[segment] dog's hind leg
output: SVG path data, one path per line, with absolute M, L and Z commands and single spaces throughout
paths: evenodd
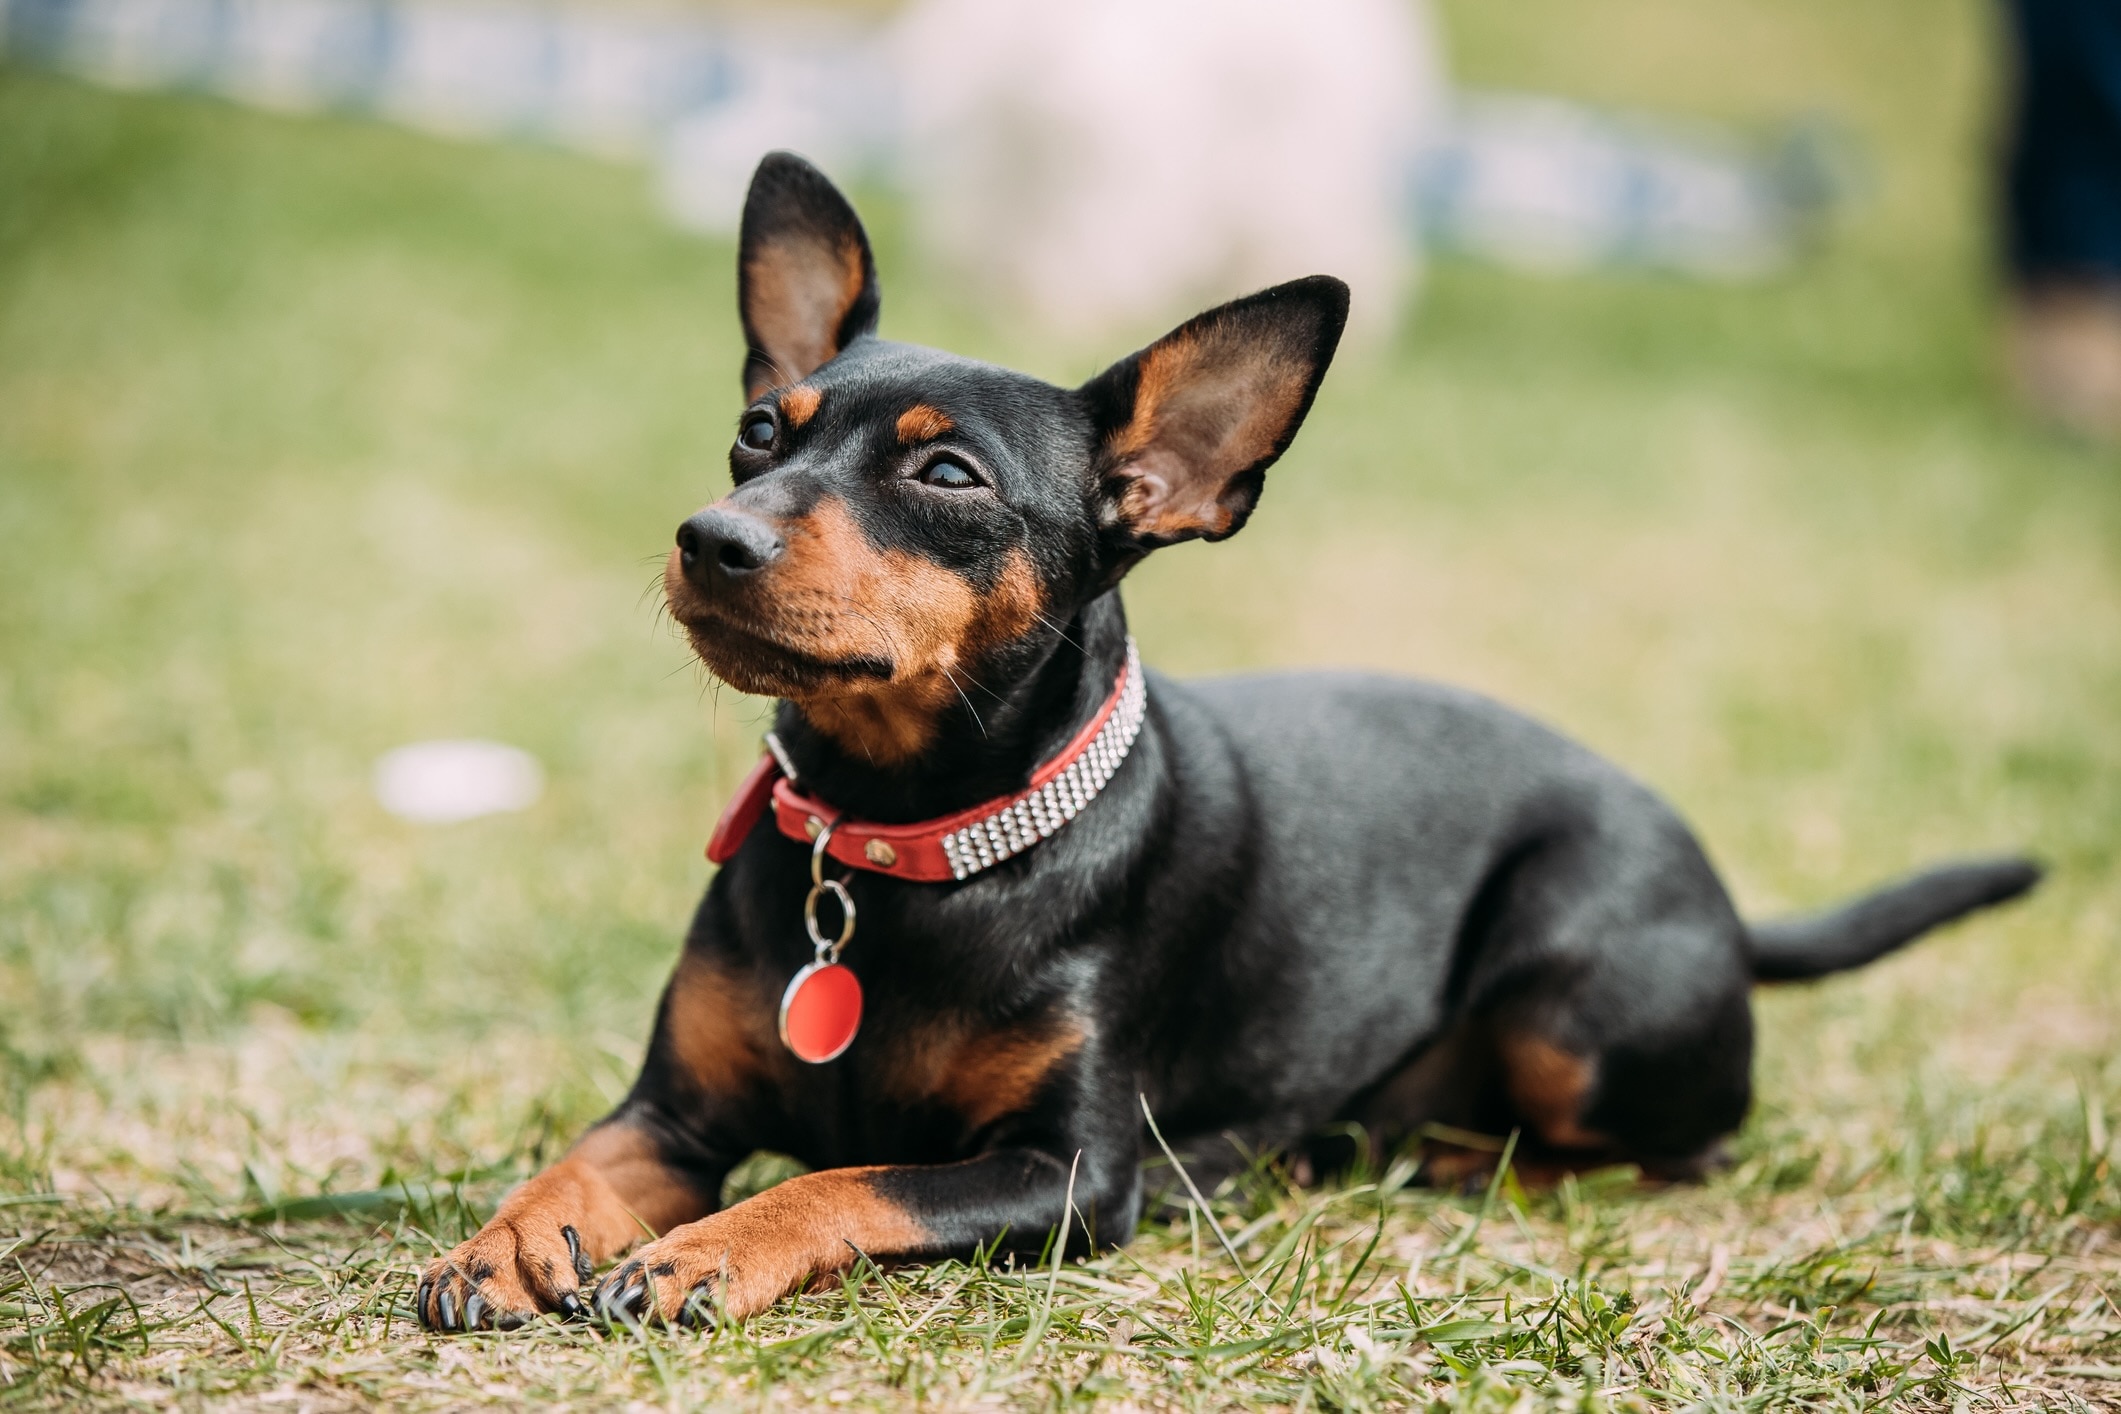
M 1350 1116 L 1378 1133 L 1435 1138 L 1437 1129 L 1473 1131 L 1430 1164 L 1432 1182 L 1463 1182 L 1493 1168 L 1495 1154 L 1480 1139 L 1518 1133 L 1517 1161 L 1531 1177 L 1629 1160 L 1656 1174 L 1682 1174 L 1741 1122 L 1749 1101 L 1751 1052 L 1750 967 L 1744 930 L 1705 859 L 1676 823 L 1648 813 L 1555 830 L 1505 863 L 1469 913 L 1450 1001 L 1456 1019 L 1427 1047 L 1359 1099 Z
M 1347 1128 L 1315 1137 L 1306 1150 L 1321 1171 L 1344 1168 L 1360 1157 L 1381 1168 L 1396 1149 L 1418 1143 L 1422 1179 L 1432 1186 L 1453 1189 L 1484 1183 L 1505 1148 L 1508 1134 L 1518 1132 L 1513 1167 L 1529 1182 L 1541 1182 L 1564 1171 L 1613 1162 L 1611 1142 L 1581 1126 L 1590 1065 L 1527 1030 L 1501 1030 L 1491 1017 L 1456 1022 L 1350 1108 L 1350 1120 L 1369 1141 L 1366 1155 Z
M 1736 943 L 1699 924 L 1625 924 L 1590 950 L 1497 1006 L 1485 1020 L 1494 1069 L 1488 1122 L 1475 1126 L 1492 1133 L 1504 1125 L 1518 1130 L 1527 1175 L 1631 1161 L 1653 1176 L 1678 1177 L 1697 1171 L 1705 1156 L 1741 1123 L 1749 1104 L 1752 1036 L 1748 981 Z
M 1627 1017 L 1591 990 L 1568 991 L 1534 1005 L 1514 1005 L 1456 1025 L 1366 1096 L 1350 1115 L 1369 1135 L 1373 1165 L 1406 1141 L 1421 1141 L 1422 1175 L 1433 1186 L 1455 1188 L 1483 1183 L 1500 1157 L 1507 1135 L 1517 1133 L 1513 1167 L 1531 1185 L 1553 1182 L 1565 1173 L 1630 1161 L 1656 1177 L 1687 1177 L 1743 1117 L 1748 1096 L 1750 1022 L 1742 991 L 1733 1005 L 1665 1018 L 1656 1026 L 1634 1029 L 1615 1025 Z M 1347 1162 L 1356 1156 L 1346 1140 L 1331 1134 L 1312 1145 Z

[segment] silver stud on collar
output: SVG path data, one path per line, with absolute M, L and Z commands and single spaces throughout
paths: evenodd
M 1077 816 L 1109 783 L 1138 737 L 1146 711 L 1146 686 L 1135 642 L 1130 635 L 1126 646 L 1126 681 L 1114 710 L 1087 748 L 1062 772 L 1043 787 L 988 816 L 943 837 L 941 844 L 955 879 L 962 880 L 1047 838 Z

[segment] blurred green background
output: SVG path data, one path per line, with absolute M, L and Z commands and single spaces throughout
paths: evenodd
M 635 170 L 535 149 L 457 145 L 351 121 L 272 118 L 203 100 L 118 94 L 0 68 L 0 1043 L 10 1184 L 222 1201 L 546 1152 L 624 1088 L 706 868 L 699 848 L 761 729 L 762 705 L 709 683 L 657 616 L 656 567 L 679 519 L 723 490 L 740 363 L 731 249 L 668 229 Z M 1349 662 L 1453 679 L 1523 706 L 1638 771 L 1692 818 L 1749 910 L 1810 906 L 1950 851 L 2030 846 L 2057 868 L 2039 898 L 1848 980 L 1765 998 L 1761 1124 L 1828 1147 L 1892 1148 L 1904 1098 L 2073 1108 L 2078 1084 L 2109 1085 L 2121 998 L 2121 462 L 2024 423 L 1996 386 L 1988 174 L 1998 37 L 1975 0 L 1609 0 L 1602 4 L 1444 5 L 1456 78 L 1757 125 L 1814 110 L 1843 122 L 1869 153 L 1870 191 L 1796 269 L 1752 286 L 1711 286 L 1636 274 L 1535 279 L 1444 261 L 1397 343 L 1338 368 L 1244 536 L 1163 553 L 1132 577 L 1127 596 L 1148 659 L 1174 673 Z M 439 829 L 395 822 L 368 795 L 373 758 L 409 739 L 490 735 L 538 754 L 551 787 L 532 812 Z M 923 283 L 886 197 L 868 196 L 891 334 L 1003 359 L 1059 379 L 1087 374 Z

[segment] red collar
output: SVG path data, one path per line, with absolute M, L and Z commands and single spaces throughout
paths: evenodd
M 1025 790 L 978 804 L 948 816 L 909 824 L 881 824 L 844 816 L 826 803 L 799 791 L 775 752 L 768 751 L 746 777 L 720 819 L 705 854 L 719 865 L 731 858 L 759 822 L 770 800 L 779 830 L 790 839 L 808 843 L 829 827 L 828 855 L 849 866 L 912 881 L 933 882 L 964 879 L 1022 851 L 1063 827 L 1102 790 L 1134 744 L 1146 711 L 1146 686 L 1132 636 L 1113 690 L 1097 713 L 1060 754 L 1040 767 Z

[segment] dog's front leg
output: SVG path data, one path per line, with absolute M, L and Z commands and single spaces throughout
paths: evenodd
M 1085 1152 L 1078 1165 L 1045 1150 L 1014 1147 L 951 1165 L 842 1168 L 799 1176 L 718 1213 L 677 1228 L 641 1249 L 598 1287 L 595 1304 L 605 1315 L 697 1325 L 754 1315 L 817 1277 L 843 1271 L 864 1255 L 880 1262 L 970 1255 L 979 1246 L 1036 1256 L 1061 1220 L 1074 1178 L 1071 1250 L 1122 1242 L 1131 1234 L 1139 1205 L 1139 1169 L 1134 1155 L 1099 1157 Z
M 700 1180 L 670 1163 L 647 1122 L 624 1111 L 585 1134 L 561 1161 L 539 1173 L 510 1194 L 480 1232 L 428 1266 L 417 1289 L 416 1307 L 422 1324 L 437 1330 L 512 1329 L 544 1312 L 585 1313 L 579 1289 L 591 1280 L 594 1266 L 642 1238 L 690 1223 L 713 1206 Z

